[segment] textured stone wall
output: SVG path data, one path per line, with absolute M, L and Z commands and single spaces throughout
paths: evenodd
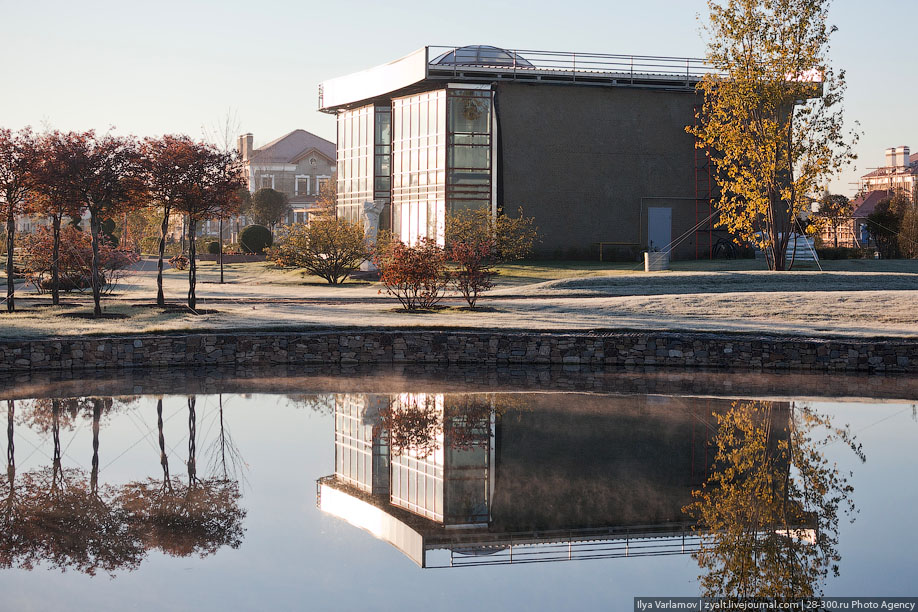
M 918 372 L 918 340 L 833 340 L 668 333 L 591 334 L 587 333 L 519 333 L 444 331 L 340 331 L 99 337 L 26 341 L 0 341 L 0 368 L 4 371 L 68 370 L 131 367 L 221 365 L 264 366 L 275 364 L 340 365 L 407 363 L 448 365 L 463 364 L 494 366 L 513 364 L 614 365 L 890 372 Z

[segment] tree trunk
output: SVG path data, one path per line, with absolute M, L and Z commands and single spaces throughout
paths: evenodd
M 220 427 L 219 434 L 219 439 L 221 454 L 221 462 L 224 480 L 228 480 L 228 474 L 226 466 L 226 455 L 225 451 L 226 445 L 225 430 L 224 425 L 223 410 L 222 393 L 218 394 L 219 418 L 219 423 Z
M 187 465 L 188 473 L 188 482 L 190 487 L 197 483 L 196 470 L 196 397 L 189 395 L 187 402 L 189 413 L 188 428 L 189 426 L 188 455 L 188 461 Z
M 190 218 L 188 224 L 188 236 L 189 244 L 188 248 L 189 272 L 188 308 L 192 310 L 196 309 L 196 254 L 195 233 L 196 219 Z
M 166 238 L 168 231 L 168 227 L 170 211 L 170 207 L 165 207 L 161 227 L 161 235 L 158 247 L 158 265 L 157 280 L 157 305 L 161 307 L 165 306 L 163 286 L 163 277 L 164 257 Z
M 838 224 L 834 225 L 834 248 L 838 248 Z
M 94 317 L 101 317 L 102 313 L 101 306 L 101 288 L 102 282 L 100 268 L 99 235 L 101 228 L 101 222 L 95 212 L 90 211 L 91 215 L 90 221 L 91 233 L 92 255 L 91 277 L 94 305 Z
M 98 491 L 99 459 L 99 436 L 102 406 L 102 400 L 96 397 L 93 402 L 92 439 L 92 445 L 93 451 L 91 467 L 90 489 L 92 494 L 96 495 Z
M 60 399 L 52 399 L 52 434 L 53 446 L 52 469 L 52 492 L 56 493 L 59 489 L 63 479 L 62 474 L 61 449 L 60 438 Z
M 60 268 L 59 264 L 60 248 L 61 218 L 57 213 L 52 216 L 52 231 L 53 235 L 52 258 L 51 272 L 52 278 L 52 305 L 59 305 L 60 297 Z
M 164 436 L 163 409 L 162 397 L 157 400 L 157 415 L 158 437 L 160 453 L 160 462 L 163 472 L 163 489 L 171 491 L 172 487 L 171 482 L 171 478 L 169 472 L 168 458 L 165 445 Z
M 7 399 L 7 406 L 8 419 L 7 428 L 7 473 L 11 487 L 14 479 L 15 469 L 15 457 L 14 434 L 15 408 L 15 402 L 11 399 Z
M 11 206 L 10 206 L 7 219 L 7 264 L 6 268 L 7 280 L 7 308 L 8 312 L 15 312 L 15 307 L 14 294 L 15 290 L 14 283 L 14 245 L 15 223 L 15 217 Z

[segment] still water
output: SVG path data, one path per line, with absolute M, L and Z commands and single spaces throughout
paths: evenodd
M 100 374 L 85 381 L 34 377 L 3 383 L 6 472 L 0 479 L 0 609 L 468 609 L 631 609 L 634 596 L 697 596 L 702 594 L 874 596 L 914 596 L 918 541 L 914 521 L 918 500 L 918 384 L 907 378 L 683 372 L 410 369 L 303 372 L 279 371 Z

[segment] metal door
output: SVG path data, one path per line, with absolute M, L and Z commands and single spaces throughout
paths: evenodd
M 671 249 L 672 233 L 672 209 L 669 207 L 651 207 L 647 209 L 648 237 L 648 251 L 654 251 L 667 252 Z

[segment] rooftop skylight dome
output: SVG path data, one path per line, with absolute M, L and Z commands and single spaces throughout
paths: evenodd
M 533 68 L 532 64 L 520 55 L 514 52 L 488 45 L 473 45 L 460 47 L 442 54 L 433 60 L 430 64 L 445 65 L 488 66 L 511 66 Z

